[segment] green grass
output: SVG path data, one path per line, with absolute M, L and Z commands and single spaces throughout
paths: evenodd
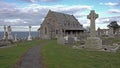
M 46 46 L 43 46 L 42 48 L 42 52 L 45 65 L 45 68 L 120 68 L 120 50 L 116 53 L 100 52 L 80 50 L 81 49 L 73 49 L 72 46 L 68 45 L 67 46 L 65 45 L 60 45 L 56 43 L 57 42 L 53 40 L 51 41 L 47 41 L 46 44 L 47 42 Z
M 25 42 L 17 43 L 13 44 L 18 46 L 14 46 L 9 48 L 0 48 L 0 68 L 13 68 L 14 64 L 18 62 L 16 61 L 19 61 L 21 57 L 27 50 L 33 46 L 37 45 L 41 42 L 37 40 L 30 42 Z
M 40 41 L 38 40 L 34 40 L 36 41 L 29 42 L 15 43 L 17 44 L 14 44 L 18 46 L 14 46 L 9 48 L 0 48 L 0 68 L 12 68 L 17 61 L 19 61 L 22 55 L 30 48 L 34 46 L 39 44 L 40 45 L 44 45 L 46 46 L 42 46 L 42 50 L 41 50 L 43 62 L 45 66 L 45 68 L 120 68 L 120 50 L 116 53 L 101 52 L 87 51 L 78 49 L 74 49 L 73 50 L 72 45 L 62 45 L 56 44 L 58 43 L 54 40 L 44 40 Z

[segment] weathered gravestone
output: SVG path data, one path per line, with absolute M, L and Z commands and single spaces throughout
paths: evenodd
M 95 25 L 95 21 L 97 17 L 98 19 L 98 14 L 96 14 L 94 10 L 91 10 L 90 14 L 86 17 L 89 19 L 90 19 L 90 37 L 88 37 L 85 44 L 85 48 L 93 50 L 98 50 L 102 48 L 102 40 L 98 37 L 96 37 Z
M 12 31 L 11 26 L 6 26 L 8 27 L 4 26 L 4 35 L 2 40 L 0 40 L 0 47 L 9 45 L 13 43 Z
M 73 44 L 75 41 L 74 37 L 70 35 L 71 36 L 64 36 L 60 35 L 57 39 L 57 42 L 60 44 Z
M 29 26 L 29 32 L 28 39 L 26 40 L 31 41 L 32 40 L 31 31 L 31 26 Z
M 12 31 L 11 26 L 5 26 L 4 24 L 4 33 L 3 40 L 7 40 L 5 39 L 9 40 L 13 40 L 12 33 Z
M 57 42 L 60 44 L 73 44 L 75 41 L 73 37 L 69 37 L 66 39 L 65 37 L 61 36 L 57 39 Z
M 68 44 L 72 44 L 76 41 L 75 40 L 73 36 L 68 36 Z
M 17 39 L 17 34 L 15 34 L 14 37 L 14 42 L 15 42 L 19 41 Z
M 57 39 L 57 43 L 60 44 L 64 45 L 65 43 L 65 38 L 64 38 L 62 33 L 57 33 L 59 34 Z
M 10 25 L 7 27 L 8 39 L 9 40 L 13 41 L 12 30 Z
M 65 44 L 66 43 L 65 39 L 61 34 L 57 39 L 57 43 L 60 44 Z
M 7 39 L 6 38 L 6 33 L 7 29 L 5 25 L 4 26 L 4 33 L 3 40 Z

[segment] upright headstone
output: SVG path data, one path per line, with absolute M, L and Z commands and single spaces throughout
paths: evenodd
M 0 48 L 2 46 L 6 46 L 12 44 L 13 42 L 12 31 L 11 26 L 6 26 L 8 27 L 4 26 L 4 35 L 3 40 L 0 41 Z
M 14 42 L 17 42 L 17 34 L 15 34 L 14 37 Z
M 63 36 L 61 34 L 57 39 L 57 43 L 60 44 L 65 44 L 65 40 Z
M 7 39 L 6 38 L 6 26 L 4 24 L 4 33 L 3 40 Z
M 114 37 L 113 30 L 114 29 L 110 27 L 108 33 L 109 37 Z
M 10 24 L 7 28 L 8 40 L 13 40 L 12 31 Z
M 90 14 L 86 17 L 89 19 L 90 19 L 90 37 L 88 37 L 85 44 L 85 48 L 95 50 L 101 49 L 102 47 L 102 40 L 98 37 L 96 37 L 95 25 L 95 21 L 98 17 L 98 13 L 97 15 L 94 10 L 91 10 Z
M 58 44 L 63 44 L 64 45 L 65 44 L 65 40 L 63 34 L 64 33 L 58 32 L 58 36 L 57 41 Z M 62 30 L 61 29 L 61 31 L 62 31 Z
M 68 34 L 68 44 L 73 44 L 75 42 L 73 32 L 71 31 L 69 36 Z
M 31 26 L 29 26 L 29 32 L 28 39 L 26 40 L 31 41 L 32 40 L 31 33 Z

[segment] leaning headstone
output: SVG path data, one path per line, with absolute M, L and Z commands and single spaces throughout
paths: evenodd
M 29 26 L 29 32 L 28 39 L 26 40 L 31 41 L 32 40 L 31 33 L 31 26 Z
M 98 19 L 98 13 L 97 15 L 93 9 L 87 17 L 89 20 L 90 18 L 90 37 L 88 37 L 85 44 L 85 48 L 88 49 L 94 50 L 98 50 L 102 48 L 102 40 L 98 37 L 96 37 L 95 25 L 95 21 L 97 17 Z

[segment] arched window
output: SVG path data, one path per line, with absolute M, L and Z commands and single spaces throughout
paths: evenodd
M 58 30 L 56 30 L 56 34 L 58 34 Z
M 68 21 L 68 26 L 70 26 L 70 23 Z
M 64 26 L 66 26 L 66 22 L 64 22 Z
M 45 34 L 47 34 L 47 28 L 45 26 Z
M 76 23 L 74 22 L 73 22 L 73 26 L 74 28 Z

